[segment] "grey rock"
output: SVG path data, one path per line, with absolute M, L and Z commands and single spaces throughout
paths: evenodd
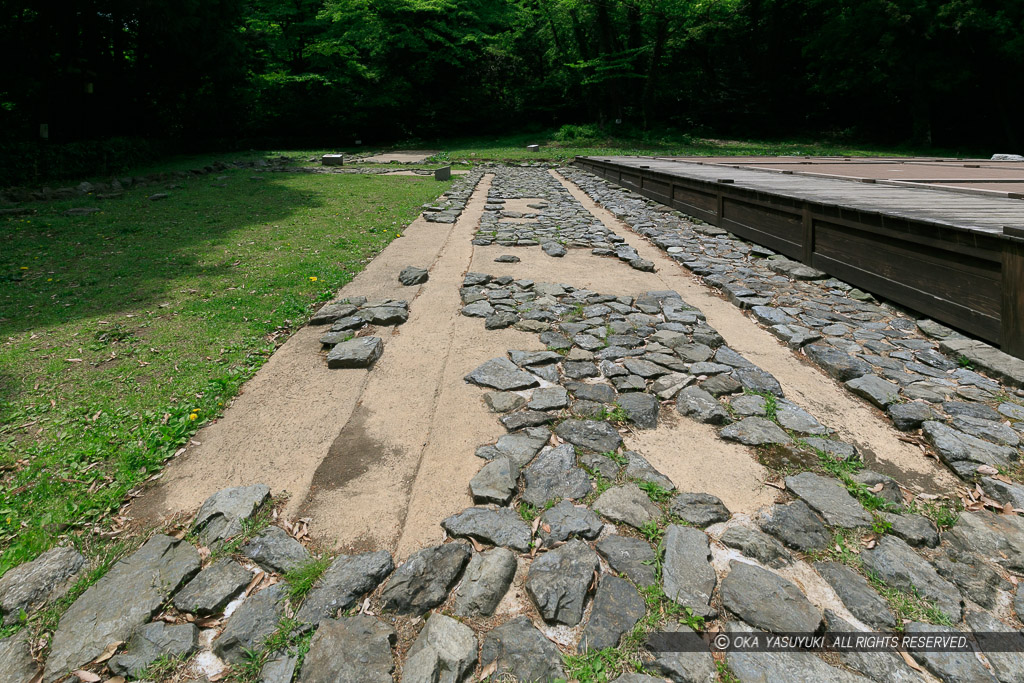
M 908 403 L 895 403 L 888 406 L 887 411 L 895 427 L 902 431 L 909 431 L 919 428 L 923 422 L 937 420 L 939 416 L 926 404 L 919 402 L 910 402 Z
M 390 626 L 371 616 L 361 614 L 356 616 L 324 620 L 311 640 L 309 650 L 304 660 L 298 683 L 392 683 L 394 667 L 392 648 L 397 639 L 395 632 Z
M 474 506 L 444 520 L 441 525 L 450 536 L 457 538 L 472 538 L 499 546 L 505 546 L 521 552 L 528 551 L 531 538 L 530 528 L 515 511 L 507 508 L 491 509 Z
M 830 585 L 853 616 L 870 627 L 880 630 L 885 630 L 896 626 L 896 621 L 885 600 L 874 591 L 863 576 L 845 565 L 835 562 L 820 562 L 814 564 L 815 569 Z
M 517 566 L 515 555 L 510 551 L 504 548 L 497 547 L 482 553 L 474 553 L 465 571 L 461 582 L 454 594 L 453 613 L 459 616 L 474 618 L 491 616 L 499 603 L 506 593 L 515 575 Z
M 884 410 L 899 400 L 899 389 L 897 385 L 880 378 L 872 374 L 866 374 L 850 380 L 845 383 L 846 387 L 859 396 L 866 399 L 876 406 Z
M 595 572 L 600 568 L 597 554 L 584 542 L 574 539 L 537 557 L 531 564 L 525 585 L 526 589 L 546 621 L 574 626 L 582 620 L 587 593 Z
M 986 638 L 980 639 L 979 645 L 992 667 L 993 672 L 1000 683 L 1019 683 L 1024 682 L 1024 664 L 1019 654 L 1024 646 L 1024 637 L 1017 631 L 985 612 L 973 611 L 966 614 L 966 621 L 971 630 L 976 633 L 980 632 L 1002 635 L 992 637 L 992 641 L 1000 640 L 1010 643 L 1015 652 L 1004 652 L 995 647 L 986 647 Z
M 916 547 L 925 547 L 934 548 L 939 544 L 939 536 L 934 526 L 930 520 L 920 515 L 912 514 L 896 514 L 888 512 L 880 512 L 880 516 L 892 525 L 889 532 L 905 541 L 910 545 Z
M 794 405 L 783 405 L 778 407 L 776 414 L 776 418 L 779 424 L 785 429 L 805 434 L 824 434 L 828 431 L 824 426 L 819 423 L 817 419 L 801 408 Z
M 464 277 L 462 285 L 464 287 L 470 287 L 488 284 L 491 280 L 492 276 L 480 273 L 469 272 Z
M 644 458 L 637 453 L 631 451 L 627 451 L 623 454 L 627 459 L 627 463 L 623 474 L 626 479 L 634 481 L 651 483 L 670 491 L 676 489 L 671 480 L 657 470 Z
M 952 421 L 953 427 L 963 432 L 990 442 L 1016 448 L 1020 443 L 1020 439 L 1014 430 L 1000 422 L 966 416 L 955 416 Z
M 432 614 L 408 652 L 407 657 L 421 659 L 428 657 L 436 660 L 437 676 L 417 676 L 407 668 L 403 668 L 403 682 L 408 683 L 420 682 L 427 683 L 459 683 L 475 667 L 477 659 L 477 640 L 473 630 L 454 619 L 443 614 Z
M 641 528 L 646 523 L 657 520 L 662 516 L 662 512 L 636 484 L 629 483 L 621 486 L 615 486 L 608 489 L 597 498 L 592 505 L 594 510 L 614 522 L 626 523 L 636 528 Z
M 646 606 L 644 600 L 630 582 L 614 576 L 603 575 L 595 592 L 591 614 L 580 640 L 579 650 L 600 650 L 611 647 L 617 647 L 623 634 L 628 633 L 646 613 Z
M 739 381 L 727 374 L 717 374 L 701 382 L 700 387 L 709 393 L 714 396 L 722 396 L 732 394 L 740 391 L 742 387 Z
M 703 616 L 711 616 L 713 612 L 709 605 L 717 579 L 715 572 L 710 563 L 710 549 L 708 537 L 702 532 L 694 528 L 671 524 L 666 530 L 664 537 L 664 556 L 662 564 L 662 578 L 666 596 L 681 605 L 692 609 L 694 613 Z
M 356 315 L 369 324 L 381 326 L 399 325 L 407 321 L 409 313 L 407 307 L 386 305 L 382 306 L 373 306 L 360 309 Z
M 260 650 L 264 640 L 276 631 L 280 619 L 284 614 L 284 606 L 287 584 L 279 583 L 262 590 L 245 599 L 228 620 L 223 631 L 212 643 L 212 651 L 224 661 L 233 664 L 238 664 L 245 660 L 247 651 Z
M 242 522 L 253 516 L 270 497 L 270 490 L 268 486 L 260 484 L 243 487 L 234 487 L 221 490 L 211 496 L 204 502 L 196 516 L 193 525 L 199 536 L 201 542 L 206 545 L 235 536 L 242 531 Z
M 607 404 L 615 403 L 617 397 L 617 393 L 613 387 L 604 383 L 598 383 L 590 384 L 579 382 L 569 382 L 565 386 L 577 399 L 587 400 Z
M 871 525 L 873 520 L 871 516 L 846 490 L 836 479 L 808 472 L 788 477 L 785 480 L 788 489 L 803 500 L 824 518 L 827 525 L 849 528 Z
M 484 395 L 484 400 L 492 412 L 501 413 L 506 413 L 517 409 L 523 406 L 527 403 L 526 399 L 516 393 L 499 391 L 495 391 Z
M 656 397 L 645 393 L 630 393 L 619 396 L 618 405 L 624 410 L 629 421 L 635 424 L 639 429 L 651 429 L 656 428 L 660 406 Z
M 988 405 L 977 403 L 969 403 L 953 401 L 947 401 L 943 403 L 943 408 L 950 416 L 957 417 L 968 417 L 985 420 L 996 421 L 1000 419 L 999 413 Z
M 284 653 L 276 653 L 271 655 L 261 669 L 259 683 L 291 683 L 294 675 L 294 672 L 298 662 L 298 658 Z
M 523 470 L 524 488 L 521 500 L 536 506 L 541 506 L 550 500 L 559 500 L 564 498 L 577 499 L 586 496 L 592 489 L 589 478 L 583 470 L 576 466 L 576 455 L 572 445 L 565 444 L 540 453 L 534 461 Z
M 719 680 L 716 663 L 710 651 L 706 648 L 695 651 L 654 651 L 655 659 L 644 666 L 660 674 L 665 678 L 655 680 L 660 682 L 665 680 L 680 681 L 687 683 L 711 683 Z M 684 634 L 692 638 L 698 638 L 697 634 L 687 626 L 681 623 L 669 623 L 658 629 L 664 633 L 675 633 Z
M 498 311 L 485 317 L 485 329 L 489 330 L 504 329 L 512 326 L 520 320 L 520 316 L 515 313 L 507 311 Z
M 504 435 L 493 445 L 479 447 L 476 451 L 476 456 L 489 460 L 501 457 L 506 457 L 516 465 L 517 469 L 522 467 L 532 460 L 549 439 L 549 432 L 542 435 L 534 434 L 530 429 L 525 433 Z
M 615 572 L 626 575 L 635 584 L 639 586 L 653 585 L 657 581 L 654 568 L 655 560 L 654 552 L 649 543 L 641 539 L 625 536 L 611 535 L 599 541 L 596 545 L 597 550 Z
M 1024 521 L 1019 515 L 996 515 L 985 511 L 961 513 L 957 522 L 948 535 L 951 542 L 958 547 L 978 553 L 987 559 L 1015 572 L 1024 572 Z
M 486 301 L 477 301 L 464 306 L 461 310 L 462 315 L 469 317 L 475 317 L 486 318 L 493 314 L 496 310 Z
M 270 526 L 248 541 L 240 550 L 241 554 L 273 572 L 284 573 L 310 562 L 311 556 L 307 549 L 299 542 L 290 536 L 280 527 Z
M 481 651 L 481 668 L 488 669 L 492 663 L 496 663 L 494 675 L 498 681 L 504 676 L 521 681 L 551 681 L 564 676 L 561 654 L 557 647 L 532 625 L 527 617 L 519 616 L 487 633 Z
M 682 414 L 693 418 L 701 422 L 709 424 L 724 424 L 728 419 L 728 414 L 724 407 L 707 391 L 697 386 L 684 387 L 678 394 L 676 401 L 676 408 Z
M 691 524 L 702 528 L 717 523 L 726 521 L 732 516 L 722 501 L 713 495 L 702 493 L 684 493 L 674 496 L 669 508 L 670 513 L 679 517 Z
M 817 437 L 809 437 L 804 439 L 804 442 L 813 449 L 821 451 L 835 460 L 850 461 L 857 459 L 857 451 L 855 447 L 842 441 Z
M 475 503 L 495 503 L 503 505 L 507 503 L 515 493 L 518 473 L 508 458 L 501 457 L 488 462 L 470 481 L 470 490 Z
M 253 574 L 231 559 L 225 558 L 217 561 L 202 571 L 190 581 L 175 595 L 173 604 L 179 611 L 192 613 L 203 616 L 219 613 L 237 595 L 244 589 L 253 578 Z
M 831 538 L 825 526 L 803 501 L 798 500 L 786 505 L 774 505 L 763 513 L 759 521 L 761 528 L 781 541 L 787 546 L 804 552 L 823 548 L 830 543 Z
M 393 574 L 381 593 L 384 609 L 402 614 L 422 614 L 444 601 L 469 558 L 470 549 L 462 543 L 449 543 L 422 549 L 412 554 Z
M 478 367 L 466 376 L 465 380 L 472 383 L 505 391 L 523 389 L 537 386 L 539 382 L 535 376 L 521 370 L 511 361 L 506 358 L 496 358 L 488 361 Z
M 873 488 L 882 483 L 882 489 L 872 495 L 879 497 L 893 505 L 902 506 L 904 503 L 903 495 L 898 485 L 894 480 L 887 476 L 870 470 L 864 470 L 852 476 L 855 481 L 868 487 Z
M 576 506 L 566 499 L 544 512 L 541 517 L 541 525 L 538 531 L 542 546 L 550 548 L 573 537 L 593 540 L 601 533 L 602 523 L 595 513 L 583 506 Z
M 632 358 L 626 358 L 623 362 L 624 367 L 631 373 L 645 379 L 653 379 L 670 373 L 666 368 L 651 362 L 642 359 Z
M 55 547 L 43 553 L 33 560 L 10 569 L 0 579 L 0 613 L 3 617 L 3 625 L 8 626 L 18 623 L 22 611 L 29 615 L 46 602 L 57 599 L 66 592 L 69 582 L 85 565 L 85 558 L 73 547 Z
M 995 682 L 997 680 L 977 658 L 973 652 L 945 652 L 918 650 L 910 647 L 907 652 L 931 673 L 945 683 L 981 683 L 987 681 Z M 919 635 L 935 633 L 947 633 L 960 636 L 960 631 L 949 627 L 913 622 L 905 625 L 905 632 L 909 635 Z
M 1024 486 L 1016 483 L 1010 483 L 988 477 L 981 477 L 980 484 L 986 495 L 1004 504 L 1009 503 L 1015 508 L 1024 509 Z
M 200 563 L 198 552 L 186 542 L 157 534 L 130 556 L 117 562 L 107 573 L 79 597 L 63 615 L 51 642 L 51 650 L 46 665 L 44 680 L 51 681 L 91 661 L 101 654 L 110 642 L 127 641 L 134 629 L 149 620 L 176 590 L 199 571 Z
M 880 579 L 889 585 L 902 591 L 910 593 L 916 591 L 922 598 L 932 601 L 939 610 L 956 622 L 961 619 L 961 595 L 955 586 L 941 577 L 925 559 L 918 555 L 901 539 L 886 535 L 879 540 L 874 548 L 862 550 L 861 557 L 865 567 L 878 575 Z
M 785 325 L 797 323 L 795 319 L 780 309 L 769 306 L 756 306 L 751 309 L 751 313 L 762 323 L 769 326 L 774 325 Z
M 933 560 L 932 564 L 940 575 L 960 588 L 964 595 L 983 607 L 990 609 L 996 608 L 1001 593 L 1010 593 L 1014 587 L 974 553 L 959 551 L 953 548 L 948 548 Z
M 566 390 L 559 386 L 535 389 L 529 402 L 526 407 L 535 410 L 551 410 L 564 408 L 568 406 L 568 394 Z
M 370 366 L 383 354 L 383 341 L 378 337 L 359 337 L 336 344 L 327 355 L 327 364 L 330 369 L 353 368 L 365 368 Z
M 170 625 L 160 621 L 136 628 L 124 652 L 113 657 L 108 662 L 108 666 L 114 674 L 127 677 L 135 677 L 161 656 L 183 658 L 195 651 L 198 644 L 198 628 L 193 624 Z
M 428 270 L 413 266 L 406 266 L 400 273 L 398 277 L 400 284 L 407 286 L 412 286 L 421 284 L 427 281 L 429 277 Z
M 519 257 L 512 255 L 502 255 L 494 259 L 495 262 L 504 263 L 517 263 L 521 261 Z
M 1019 405 L 1008 401 L 1004 401 L 998 405 L 998 411 L 1002 416 L 1018 422 L 1024 421 L 1024 406 Z
M 318 325 L 331 324 L 341 319 L 351 316 L 357 312 L 357 307 L 348 303 L 336 302 L 329 302 L 322 307 L 310 318 L 309 325 Z
M 542 250 L 549 256 L 556 257 L 563 257 L 567 252 L 566 248 L 562 245 L 553 241 L 548 241 L 541 245 Z
M 922 678 L 894 649 L 862 652 L 854 651 L 838 653 L 839 660 L 848 667 L 867 676 L 874 681 L 901 683 L 920 683 Z M 855 633 L 860 630 L 836 615 L 832 610 L 825 609 L 825 618 L 829 631 L 837 633 Z
M 655 264 L 649 260 L 641 258 L 629 259 L 629 265 L 635 269 L 644 272 L 655 272 Z
M 819 628 L 822 616 L 816 607 L 811 604 L 796 585 L 772 572 L 744 562 L 731 561 L 729 574 L 723 579 L 720 592 L 723 606 L 744 621 L 758 628 L 762 628 L 772 632 L 814 632 Z
M 756 417 L 747 417 L 736 423 L 728 425 L 721 430 L 720 436 L 725 439 L 738 442 L 750 446 L 777 444 L 791 444 L 792 440 L 780 427 L 766 418 Z
M 779 382 L 773 375 L 759 368 L 750 368 L 742 367 L 734 369 L 733 376 L 740 384 L 745 389 L 760 393 L 769 393 L 778 397 L 783 397 L 783 391 Z
M 0 640 L 0 683 L 25 683 L 34 680 L 39 668 L 31 654 L 30 643 L 24 630 L 16 634 Z
M 303 602 L 296 616 L 296 620 L 316 626 L 322 620 L 335 617 L 338 613 L 351 607 L 365 594 L 371 592 L 392 572 L 394 565 L 390 553 L 384 550 L 353 555 L 339 555 L 321 576 Z
M 992 444 L 954 429 L 940 422 L 929 421 L 922 424 L 923 434 L 933 446 L 941 459 L 963 477 L 970 477 L 976 470 L 978 465 L 983 464 L 999 467 L 1007 467 L 1017 456 L 1017 451 L 1008 447 Z
M 563 371 L 566 377 L 574 379 L 581 379 L 591 377 L 597 377 L 599 374 L 597 367 L 594 363 L 587 361 L 581 361 L 573 362 L 567 361 L 563 363 Z
M 763 417 L 767 415 L 765 397 L 753 394 L 743 394 L 732 399 L 730 404 L 735 412 L 742 417 L 753 416 L 758 416 Z
M 826 371 L 831 377 L 843 382 L 868 374 L 871 368 L 868 364 L 844 352 L 829 346 L 816 344 L 810 344 L 803 347 L 807 356 Z
M 632 672 L 627 672 L 614 679 L 614 683 L 664 683 L 664 678 L 658 678 L 649 675 Z
M 652 393 L 656 394 L 660 400 L 666 400 L 674 398 L 678 393 L 682 389 L 692 382 L 694 378 L 692 375 L 677 372 L 666 375 L 659 378 L 652 383 L 651 388 Z
M 622 443 L 622 439 L 617 430 L 610 423 L 603 421 L 595 421 L 570 419 L 564 421 L 555 429 L 555 433 L 569 443 L 601 453 L 617 450 Z
M 743 555 L 750 557 L 767 566 L 776 568 L 784 566 L 792 562 L 793 558 L 777 540 L 761 531 L 740 525 L 735 525 L 724 531 L 719 539 L 724 545 L 739 550 Z

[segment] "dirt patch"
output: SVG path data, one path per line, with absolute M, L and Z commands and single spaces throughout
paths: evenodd
M 384 153 L 361 159 L 358 162 L 371 163 L 420 163 L 438 153 L 436 150 L 397 150 L 392 152 Z

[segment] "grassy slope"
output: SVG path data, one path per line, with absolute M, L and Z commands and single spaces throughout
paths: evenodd
M 65 535 L 86 543 L 108 524 L 129 490 L 154 473 L 199 425 L 212 418 L 281 341 L 308 316 L 311 303 L 327 299 L 346 282 L 449 184 L 415 178 L 341 175 L 298 175 L 234 170 L 221 182 L 210 176 L 177 181 L 166 201 L 147 201 L 146 196 L 163 188 L 135 189 L 122 200 L 99 202 L 92 199 L 36 205 L 37 215 L 0 218 L 0 546 L 0 573 L 37 554 Z M 195 167 L 204 160 L 178 159 L 139 172 Z M 101 213 L 79 217 L 63 217 L 65 208 L 90 205 L 104 209 Z

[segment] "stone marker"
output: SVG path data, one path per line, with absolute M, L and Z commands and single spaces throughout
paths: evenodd
M 535 144 L 533 144 L 527 146 L 527 150 L 531 152 L 539 152 L 539 145 Z
M 369 367 L 381 356 L 383 349 L 383 344 L 381 339 L 377 337 L 361 337 L 336 344 L 327 357 L 328 368 L 362 368 Z
M 321 160 L 323 166 L 342 166 L 344 162 L 344 154 L 327 154 L 322 156 Z
M 451 180 L 451 166 L 447 166 L 436 169 L 434 172 L 434 176 L 435 180 L 442 181 Z

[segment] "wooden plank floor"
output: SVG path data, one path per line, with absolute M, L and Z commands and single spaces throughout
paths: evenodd
M 1004 226 L 1024 226 L 1024 200 L 985 195 L 960 193 L 946 189 L 901 186 L 894 184 L 873 183 L 784 173 L 779 171 L 746 169 L 674 159 L 670 160 L 645 157 L 588 157 L 594 160 L 612 163 L 620 167 L 715 183 L 730 179 L 735 187 L 773 194 L 815 204 L 828 205 L 940 225 L 957 230 L 1001 234 Z

